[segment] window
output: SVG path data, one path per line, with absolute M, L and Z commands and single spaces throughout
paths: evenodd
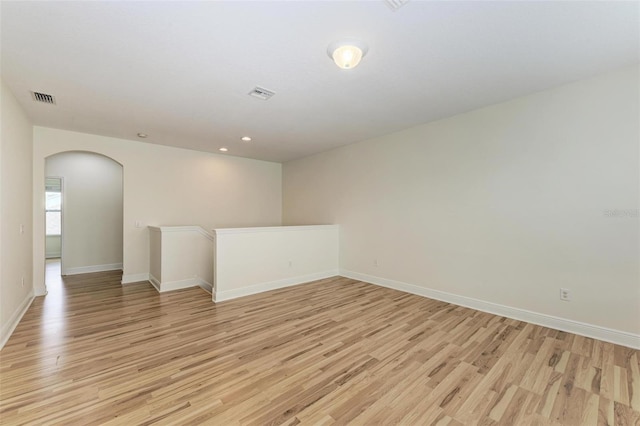
M 60 183 L 58 183 L 57 187 L 48 184 L 45 194 L 46 196 L 45 204 L 46 226 L 46 235 L 61 235 L 61 226 L 62 228 L 61 219 L 62 195 L 60 188 Z

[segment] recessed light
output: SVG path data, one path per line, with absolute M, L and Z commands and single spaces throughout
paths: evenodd
M 227 152 L 228 150 L 229 149 L 225 147 L 221 147 L 220 149 L 219 147 L 219 151 L 223 152 Z
M 243 141 L 248 142 L 252 140 L 252 138 L 248 136 L 244 136 L 240 139 Z
M 147 134 L 143 133 L 137 133 L 137 136 L 140 138 L 147 138 L 148 136 Z

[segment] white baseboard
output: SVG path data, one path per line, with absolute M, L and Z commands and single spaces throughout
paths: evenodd
M 198 280 L 195 278 L 190 278 L 188 279 L 171 281 L 167 282 L 162 282 L 160 288 L 160 292 L 164 293 L 165 292 L 173 291 L 198 286 Z
M 172 291 L 199 286 L 201 279 L 193 277 L 195 278 L 190 278 L 182 280 L 178 280 L 166 282 L 162 282 L 160 288 L 160 292 L 165 292 Z
M 316 280 L 323 279 L 339 275 L 339 270 L 330 270 L 322 272 L 288 278 L 269 282 L 261 283 L 242 288 L 223 291 L 216 291 L 213 295 L 214 302 L 219 302 L 264 292 L 305 283 Z
M 126 285 L 124 284 L 136 283 L 150 280 L 150 274 L 148 273 L 141 273 L 139 274 L 135 274 L 123 275 L 121 282 L 121 284 Z
M 11 317 L 7 323 L 3 325 L 0 331 L 0 350 L 4 347 L 11 335 L 30 306 L 34 298 L 34 294 L 32 289 L 25 299 L 16 310 Z
M 43 296 L 47 295 L 48 291 L 46 290 L 46 286 L 43 284 L 39 285 L 35 283 L 34 284 L 33 288 L 34 294 L 34 296 Z
M 411 284 L 341 269 L 339 275 L 349 278 L 401 291 L 470 308 L 481 311 L 535 324 L 546 327 L 625 346 L 635 349 L 640 349 L 640 335 L 607 328 L 571 320 L 489 302 L 418 286 Z
M 63 275 L 72 275 L 88 273 L 100 272 L 116 270 L 122 270 L 122 263 L 113 263 L 115 264 L 110 264 L 96 265 L 80 267 L 70 268 L 66 268 L 62 271 Z
M 207 292 L 211 294 L 213 293 L 213 285 L 210 283 L 199 278 L 197 278 L 198 282 L 197 285 L 201 288 Z
M 155 277 L 151 274 L 149 274 L 149 280 L 156 290 L 160 293 L 195 287 L 199 287 L 203 288 L 203 289 L 211 294 L 213 286 L 209 283 L 202 279 L 198 277 L 191 278 L 182 280 L 178 280 L 167 282 L 162 282 Z
M 160 280 L 158 280 L 155 276 L 150 273 L 149 274 L 149 280 L 148 280 L 157 291 L 160 292 L 161 286 Z

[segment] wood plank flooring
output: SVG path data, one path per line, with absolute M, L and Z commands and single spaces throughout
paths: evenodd
M 38 424 L 87 425 L 211 424 L 216 425 L 318 425 L 341 424 L 366 425 L 640 425 L 640 355 L 638 351 L 340 277 L 216 304 L 205 291 L 193 288 L 159 295 L 148 282 L 121 287 L 120 274 L 111 272 L 68 277 L 45 297 L 36 299 L 0 355 L 0 423 L 4 425 Z

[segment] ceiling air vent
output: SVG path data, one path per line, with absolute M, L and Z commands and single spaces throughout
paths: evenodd
M 253 90 L 248 93 L 251 96 L 262 100 L 266 100 L 270 99 L 274 94 L 275 96 L 275 92 L 272 91 L 261 87 L 256 86 Z
M 50 104 L 56 104 L 55 99 L 55 97 L 51 95 L 39 92 L 32 92 L 32 93 L 34 101 Z
M 406 4 L 409 0 L 383 0 L 392 11 L 395 11 L 399 9 Z

